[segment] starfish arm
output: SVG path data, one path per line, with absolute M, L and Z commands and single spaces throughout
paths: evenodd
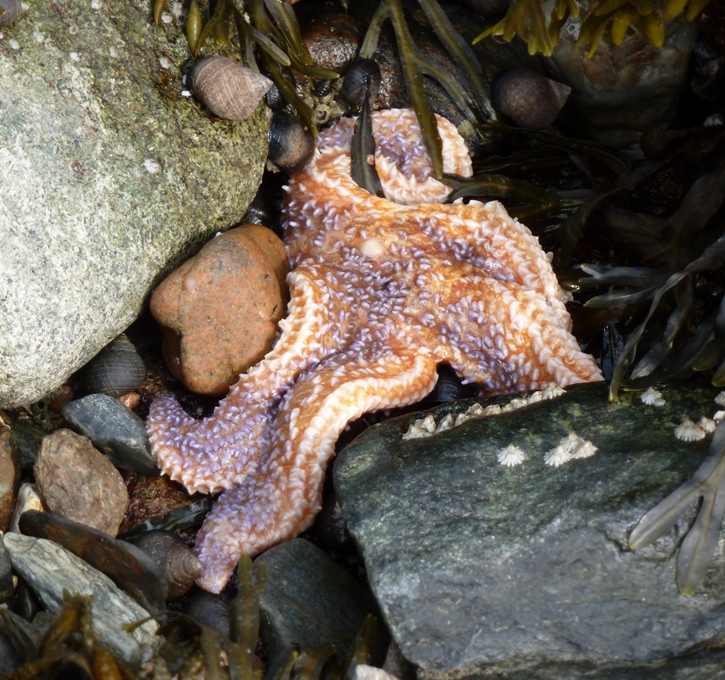
M 413 352 L 409 350 L 404 354 L 387 353 L 373 361 L 353 358 L 347 353 L 330 360 L 302 377 L 280 408 L 271 449 L 259 466 L 239 485 L 224 493 L 213 507 L 197 537 L 196 550 L 203 567 L 197 583 L 207 590 L 218 592 L 223 588 L 243 551 L 253 556 L 273 545 L 295 536 L 310 526 L 321 505 L 321 495 L 326 463 L 333 454 L 336 440 L 348 422 L 368 411 L 404 405 L 418 401 L 431 391 L 437 379 L 435 361 L 428 351 Z
M 329 317 L 328 294 L 317 282 L 315 273 L 299 269 L 288 275 L 291 298 L 288 317 L 280 322 L 282 333 L 274 348 L 263 360 L 242 376 L 210 417 L 199 421 L 188 415 L 173 397 L 163 397 L 153 402 L 147 421 L 147 427 L 153 452 L 162 471 L 172 479 L 182 484 L 191 492 L 215 493 L 239 483 L 257 462 L 260 451 L 264 450 L 268 427 L 274 419 L 280 395 L 286 391 L 299 374 L 335 349 L 329 329 L 339 319 Z
M 446 205 L 417 206 L 415 216 L 420 228 L 410 236 L 411 242 L 428 239 L 436 244 L 441 256 L 473 264 L 488 276 L 507 282 L 512 282 L 543 294 L 551 306 L 566 320 L 570 329 L 571 323 L 564 304 L 570 298 L 560 286 L 547 255 L 540 246 L 539 241 L 526 226 L 510 216 L 499 201 L 486 202 L 471 201 L 466 204 L 459 202 Z
M 435 314 L 422 312 L 418 316 L 421 330 L 429 336 L 415 341 L 428 346 L 436 346 L 436 360 L 450 364 L 464 380 L 478 383 L 493 392 L 507 392 L 524 389 L 538 389 L 555 384 L 560 386 L 603 379 L 600 370 L 592 357 L 581 351 L 577 341 L 567 328 L 566 321 L 542 294 L 514 283 L 504 282 L 469 271 L 461 273 L 462 266 L 445 273 L 431 273 L 425 287 L 433 292 L 433 301 L 440 300 Z M 417 302 L 411 299 L 410 308 L 415 310 Z M 427 309 L 432 308 L 426 298 Z

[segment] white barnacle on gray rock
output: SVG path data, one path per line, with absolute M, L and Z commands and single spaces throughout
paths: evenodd
M 721 406 L 725 407 L 725 391 L 721 391 L 714 399 L 715 403 Z
M 566 437 L 562 438 L 558 445 L 546 453 L 544 460 L 546 464 L 555 467 L 562 465 L 570 460 L 588 458 L 595 454 L 598 449 L 592 442 L 583 438 L 575 432 L 571 431 Z
M 432 435 L 436 429 L 436 424 L 433 415 L 429 415 L 424 418 L 411 423 L 407 431 L 403 434 L 402 439 L 411 439 L 427 437 Z
M 717 426 L 717 422 L 715 420 L 703 415 L 699 420 L 696 425 L 709 434 L 714 432 Z
M 707 433 L 704 429 L 687 417 L 685 417 L 680 424 L 675 428 L 674 433 L 677 439 L 687 442 L 699 441 L 706 437 Z
M 654 406 L 664 406 L 666 403 L 666 401 L 658 390 L 653 387 L 649 387 L 649 388 L 640 394 L 640 399 L 644 404 Z
M 499 451 L 497 455 L 497 459 L 500 464 L 507 467 L 513 467 L 522 463 L 525 459 L 526 455 L 522 449 L 513 444 L 510 444 Z

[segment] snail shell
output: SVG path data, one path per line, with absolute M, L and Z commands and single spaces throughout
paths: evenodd
M 136 351 L 134 346 L 123 333 L 108 344 L 78 372 L 77 376 L 84 391 L 90 394 L 101 393 L 113 396 L 119 396 L 138 388 L 146 377 L 146 368 L 143 361 Z
M 520 67 L 502 72 L 495 76 L 490 85 L 491 102 L 495 110 L 509 119 L 517 126 L 534 129 L 544 129 L 552 124 L 565 104 L 571 92 L 570 87 L 546 77 L 528 68 Z
M 186 84 L 192 95 L 216 116 L 228 120 L 243 120 L 251 115 L 272 84 L 268 78 L 226 57 L 214 56 L 198 60 L 192 67 L 186 77 Z
M 313 155 L 315 145 L 313 136 L 298 117 L 284 111 L 276 111 L 272 116 L 268 138 L 269 142 L 268 159 L 279 168 L 292 174 L 303 167 Z
M 135 545 L 143 550 L 157 564 L 168 584 L 168 599 L 175 599 L 186 593 L 190 589 L 201 570 L 201 563 L 188 546 L 175 534 L 169 531 L 159 530 L 154 530 L 144 533 L 134 541 Z
M 374 60 L 361 58 L 355 61 L 348 70 L 344 79 L 342 92 L 346 99 L 352 104 L 361 107 L 368 91 L 373 99 L 379 90 L 381 82 L 381 74 L 379 66 Z
M 23 13 L 25 9 L 21 0 L 0 0 L 0 27 L 8 26 L 18 19 Z

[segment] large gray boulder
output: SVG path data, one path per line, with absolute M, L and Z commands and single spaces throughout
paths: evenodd
M 416 666 L 421 680 L 458 680 L 508 677 L 517 680 L 573 680 L 585 677 L 600 680 L 703 680 L 721 676 L 725 655 L 721 645 L 725 596 L 725 545 L 720 541 L 702 584 L 689 599 L 678 593 L 675 560 L 681 542 L 699 509 L 696 494 L 678 525 L 648 547 L 634 553 L 628 546 L 630 531 L 641 517 L 692 476 L 708 453 L 711 435 L 697 441 L 682 441 L 674 433 L 686 417 L 696 421 L 719 410 L 713 387 L 701 385 L 662 389 L 662 405 L 648 405 L 629 394 L 618 404 L 608 404 L 606 383 L 575 386 L 564 395 L 493 415 L 477 412 L 456 427 L 457 418 L 475 402 L 463 402 L 424 414 L 394 418 L 367 430 L 343 451 L 335 466 L 335 482 L 343 514 L 363 556 L 369 581 L 391 632 L 404 656 Z M 599 448 L 591 457 L 544 462 L 573 432 L 581 438 L 576 456 L 593 453 L 585 441 Z M 527 456 L 519 466 L 499 465 L 498 456 L 513 444 Z M 404 439 L 414 421 L 417 435 L 435 434 Z M 508 397 L 497 399 L 501 405 L 513 402 Z
M 11 26 L 0 28 L 0 383 L 0 408 L 34 402 L 56 387 L 136 318 L 148 293 L 166 272 L 183 261 L 217 231 L 239 222 L 260 181 L 266 154 L 267 115 L 263 104 L 243 123 L 214 120 L 193 100 L 183 96 L 182 73 L 190 57 L 183 29 L 185 17 L 168 16 L 160 28 L 153 24 L 148 0 L 104 1 L 70 0 L 61 4 L 28 0 L 29 10 Z

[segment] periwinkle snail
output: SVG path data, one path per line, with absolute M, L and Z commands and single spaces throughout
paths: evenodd
M 343 83 L 343 94 L 350 103 L 357 106 L 362 106 L 366 95 L 369 91 L 372 98 L 376 95 L 379 89 L 381 81 L 381 75 L 379 66 L 374 60 L 361 58 L 355 61 L 348 70 Z
M 520 67 L 504 71 L 496 75 L 491 82 L 490 88 L 491 100 L 493 107 L 517 126 L 534 129 L 543 129 L 551 125 L 557 117 L 567 100 L 571 91 L 570 87 L 546 77 L 528 68 Z
M 272 117 L 268 137 L 269 141 L 268 158 L 275 166 L 290 173 L 302 168 L 312 156 L 315 144 L 313 136 L 298 117 L 284 111 L 275 111 Z
M 146 377 L 146 368 L 143 361 L 132 344 L 123 333 L 112 341 L 106 346 L 76 374 L 82 389 L 86 394 L 102 393 L 114 396 L 119 396 L 138 388 Z
M 23 13 L 25 9 L 21 0 L 0 0 L 0 27 L 8 26 L 18 19 Z
M 160 530 L 153 530 L 143 534 L 134 541 L 135 545 L 147 553 L 158 566 L 167 582 L 169 599 L 174 599 L 181 596 L 189 590 L 200 572 L 201 564 L 189 547 L 177 536 L 172 532 Z
M 237 121 L 245 119 L 251 115 L 272 84 L 268 78 L 226 57 L 214 56 L 197 60 L 186 76 L 186 86 L 197 100 L 204 104 L 209 111 L 220 118 Z

